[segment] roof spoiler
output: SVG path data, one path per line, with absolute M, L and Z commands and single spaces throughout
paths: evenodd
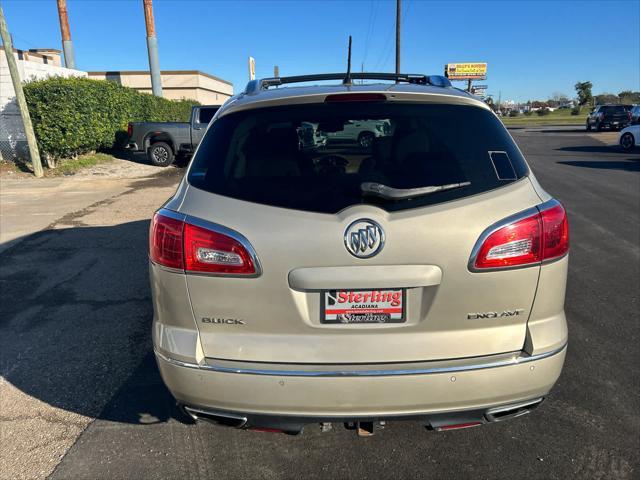
M 349 80 L 380 80 L 409 83 L 409 84 L 430 85 L 440 87 L 452 87 L 449 78 L 439 75 L 380 73 L 357 73 L 355 72 L 348 75 Z M 326 74 L 317 74 L 283 77 L 277 77 L 258 79 L 248 82 L 246 87 L 244 93 L 248 95 L 257 93 L 261 91 L 266 90 L 270 87 L 275 87 L 287 84 L 319 81 L 338 80 L 345 81 L 345 73 L 328 73 Z

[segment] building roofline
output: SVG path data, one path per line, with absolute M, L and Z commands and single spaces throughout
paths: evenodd
M 30 49 L 26 50 L 24 49 L 20 49 L 13 47 L 13 52 L 19 55 L 21 54 L 31 56 L 43 58 L 48 58 L 53 59 L 53 56 L 51 54 L 47 55 L 47 53 L 54 53 L 60 56 L 62 52 L 60 50 L 52 49 Z M 5 51 L 4 45 L 0 45 L 0 50 Z
M 199 70 L 161 70 L 161 75 L 165 74 L 170 75 L 187 75 L 194 74 L 201 75 L 228 85 L 233 86 L 231 82 Z M 89 76 L 94 75 L 150 75 L 149 70 L 125 70 L 121 71 L 88 71 Z
M 46 52 L 51 52 L 59 54 L 63 53 L 62 52 L 61 50 L 53 48 L 35 48 L 31 49 L 28 49 L 28 52 L 33 52 L 37 53 Z

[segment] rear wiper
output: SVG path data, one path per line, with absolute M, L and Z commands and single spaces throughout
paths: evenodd
M 463 187 L 471 185 L 471 182 L 454 183 L 434 186 L 429 186 L 414 188 L 409 188 L 403 189 L 390 187 L 383 184 L 371 182 L 364 182 L 360 185 L 361 193 L 376 196 L 389 200 L 401 200 L 413 198 L 426 195 L 437 192 L 447 190 Z

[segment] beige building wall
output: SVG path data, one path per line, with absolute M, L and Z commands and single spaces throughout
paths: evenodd
M 193 70 L 189 71 L 161 71 L 161 78 L 164 97 L 170 99 L 191 99 L 196 100 L 203 104 L 212 104 L 217 105 L 221 104 L 233 95 L 233 87 L 230 82 L 199 71 Z M 148 71 L 113 71 L 109 72 L 88 72 L 90 79 L 108 80 L 147 93 L 152 93 L 150 76 Z
M 17 61 L 28 62 L 31 64 L 39 64 L 48 65 L 54 67 L 58 66 L 59 67 L 63 66 L 61 59 L 61 51 L 56 49 L 35 49 L 23 50 L 14 48 L 14 52 Z M 4 46 L 0 45 L 0 50 L 4 51 Z

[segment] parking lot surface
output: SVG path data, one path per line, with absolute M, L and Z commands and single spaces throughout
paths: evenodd
M 115 478 L 161 479 L 248 478 L 553 478 L 630 479 L 640 476 L 639 332 L 640 250 L 640 152 L 624 153 L 615 147 L 616 133 L 587 134 L 572 128 L 542 127 L 510 130 L 543 186 L 566 206 L 571 224 L 572 242 L 566 308 L 571 336 L 564 372 L 548 401 L 532 414 L 517 420 L 473 429 L 435 433 L 414 422 L 391 423 L 373 437 L 362 439 L 338 424 L 326 434 L 311 425 L 299 436 L 235 430 L 203 423 L 194 425 L 179 413 L 161 381 L 153 357 L 150 336 L 152 312 L 148 286 L 146 250 L 148 217 L 172 192 L 177 179 L 171 175 L 139 181 L 139 185 L 94 206 L 64 217 L 54 229 L 34 234 L 0 254 L 0 271 L 1 431 L 0 477 L 5 478 L 38 478 L 51 474 L 52 479 Z

